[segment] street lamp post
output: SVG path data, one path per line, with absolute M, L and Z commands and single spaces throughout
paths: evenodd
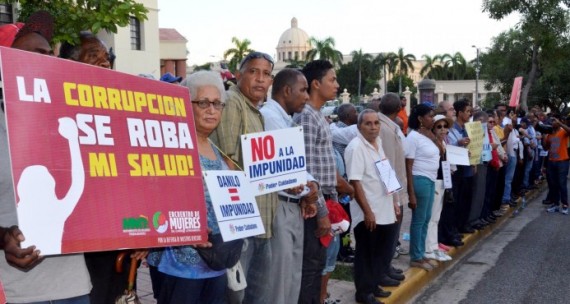
M 475 93 L 476 105 L 480 107 L 479 95 L 478 84 L 479 80 L 480 66 L 479 57 L 480 49 L 474 45 L 471 46 L 476 49 L 476 64 L 475 68 L 476 76 L 476 82 Z

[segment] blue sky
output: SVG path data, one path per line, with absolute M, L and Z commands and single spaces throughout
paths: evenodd
M 290 27 L 290 20 L 294 17 L 298 18 L 299 27 L 303 29 L 310 35 L 320 39 L 330 36 L 335 37 L 337 49 L 346 54 L 361 48 L 365 52 L 371 53 L 395 51 L 402 46 L 405 52 L 414 54 L 418 59 L 424 54 L 432 55 L 460 51 L 469 60 L 475 58 L 476 51 L 471 45 L 476 45 L 484 50 L 491 45 L 491 38 L 516 25 L 519 16 L 511 16 L 501 21 L 490 20 L 487 15 L 481 11 L 482 1 L 478 0 L 329 0 L 294 0 L 284 1 L 250 0 L 235 1 L 225 0 L 190 1 L 158 0 L 160 27 L 175 28 L 188 39 L 189 61 L 190 65 L 219 60 L 226 49 L 232 47 L 231 39 L 234 35 L 240 39 L 249 38 L 253 49 L 274 55 L 276 45 L 281 34 Z

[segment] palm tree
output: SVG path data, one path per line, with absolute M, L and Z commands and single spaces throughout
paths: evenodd
M 393 72 L 397 72 L 399 76 L 399 94 L 403 93 L 402 92 L 402 76 L 407 75 L 409 71 L 413 72 L 414 70 L 413 63 L 416 59 L 413 54 L 404 54 L 403 48 L 399 48 L 397 53 L 395 54 Z
M 380 53 L 374 58 L 373 63 L 373 65 L 379 68 L 381 67 L 383 71 L 384 87 L 384 91 L 387 92 L 387 78 L 388 76 L 386 67 L 387 68 L 388 66 L 388 71 L 392 71 L 393 70 L 395 54 L 393 53 Z
M 229 70 L 235 73 L 237 70 L 238 65 L 249 53 L 255 51 L 249 48 L 251 41 L 247 39 L 240 40 L 236 37 L 232 37 L 232 43 L 234 43 L 234 47 L 226 50 L 223 55 L 225 61 L 231 55 L 231 59 L 228 64 Z
M 361 85 L 362 65 L 363 61 L 366 62 L 371 62 L 373 58 L 370 54 L 361 52 L 363 51 L 361 49 L 357 51 L 356 50 L 351 52 L 352 60 L 352 62 L 358 62 L 358 89 L 357 96 L 360 97 L 361 90 L 362 84 Z
M 423 77 L 433 78 L 432 71 L 437 64 L 437 55 L 433 57 L 430 56 L 426 54 L 425 54 L 421 56 L 424 59 L 425 63 L 423 67 L 422 67 L 420 71 L 420 75 Z
M 283 60 L 289 63 L 284 67 L 287 68 L 292 68 L 301 69 L 306 65 L 306 61 L 301 59 L 300 60 L 298 56 L 297 53 L 293 59 L 285 60 Z
M 306 53 L 306 60 L 309 61 L 315 60 L 316 58 L 324 60 L 329 60 L 334 66 L 342 64 L 342 60 L 343 56 L 341 52 L 335 49 L 335 41 L 333 37 L 328 37 L 323 40 L 319 40 L 314 37 L 309 38 L 309 42 L 313 48 Z
M 441 55 L 441 62 L 446 64 L 450 68 L 451 76 L 451 80 L 459 80 L 464 78 L 467 71 L 467 62 L 463 56 L 460 52 L 456 52 L 454 55 L 446 54 Z

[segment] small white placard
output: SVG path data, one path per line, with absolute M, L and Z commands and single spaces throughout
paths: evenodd
M 470 165 L 469 158 L 468 149 L 455 146 L 451 145 L 447 145 L 446 148 L 446 152 L 447 160 L 450 164 L 468 166 Z
M 387 191 L 387 194 L 391 194 L 398 191 L 402 189 L 402 187 L 398 180 L 395 172 L 389 163 L 388 159 L 385 159 L 375 162 L 376 167 L 380 177 Z
M 450 163 L 447 161 L 442 161 L 442 167 L 443 183 L 444 189 L 451 189 L 452 187 L 451 168 Z
M 254 193 L 251 188 L 250 184 L 243 171 L 218 170 L 220 171 L 204 171 L 203 174 L 209 192 L 213 207 L 223 240 L 228 241 L 258 235 L 265 233 L 262 221 L 256 201 Z

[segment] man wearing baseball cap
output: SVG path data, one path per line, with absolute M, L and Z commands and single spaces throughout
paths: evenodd
M 83 254 L 78 254 L 42 257 L 38 251 L 32 246 L 24 249 L 20 248 L 20 241 L 23 241 L 23 235 L 17 227 L 17 216 L 12 179 L 9 170 L 0 170 L 0 226 L 11 228 L 0 229 L 0 244 L 7 259 L 0 259 L 0 266 L 6 298 L 9 303 L 34 303 L 50 301 L 50 303 L 89 303 L 89 294 L 91 285 Z M 48 12 L 38 11 L 30 16 L 25 24 L 13 24 L 0 26 L 0 46 L 8 47 L 48 55 L 54 55 L 50 43 L 53 36 L 54 19 Z M 0 111 L 0 168 L 10 168 L 10 163 L 4 110 L 3 105 Z

